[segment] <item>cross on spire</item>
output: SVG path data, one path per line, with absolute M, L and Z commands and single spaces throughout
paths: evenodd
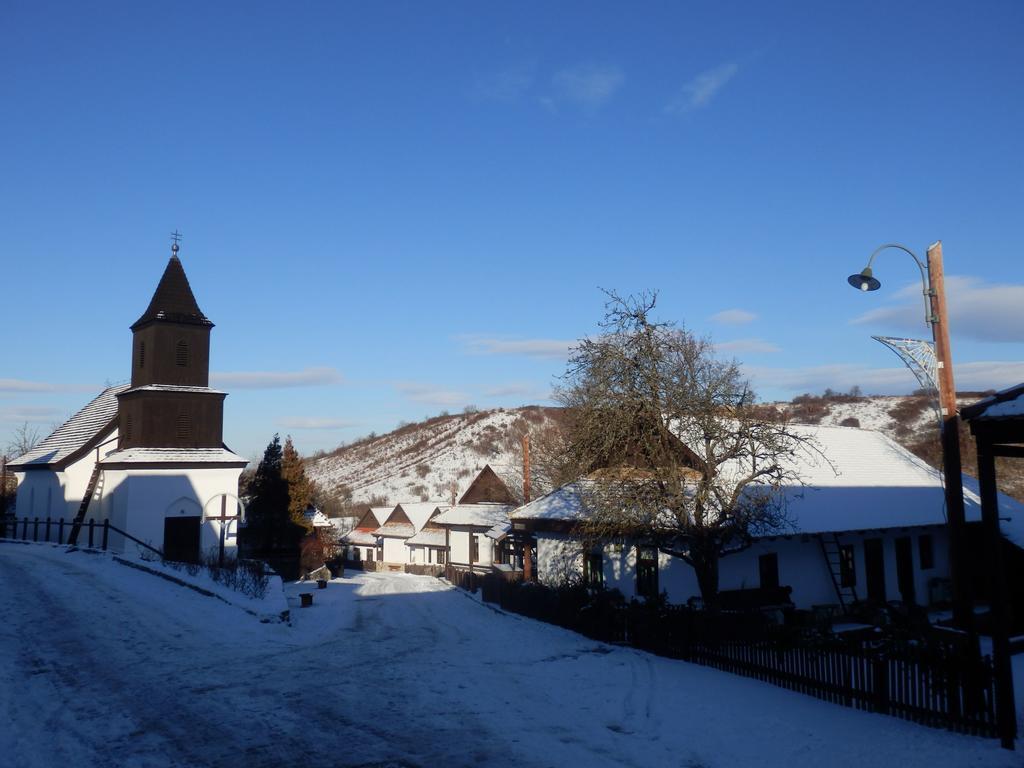
M 172 244 L 172 256 L 176 257 L 178 253 L 179 249 L 179 244 L 182 236 L 180 232 L 176 230 L 171 234 Z

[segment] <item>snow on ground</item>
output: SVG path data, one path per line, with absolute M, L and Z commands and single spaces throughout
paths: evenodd
M 996 741 L 962 736 L 830 704 L 752 680 L 630 650 L 603 645 L 558 628 L 499 612 L 433 578 L 398 574 L 357 573 L 331 581 L 325 591 L 308 584 L 285 585 L 294 625 L 263 624 L 242 610 L 92 554 L 39 546 L 0 543 L 0 750 L 4 766 L 278 766 L 473 766 L 489 763 L 518 766 L 705 766 L 785 766 L 1017 766 L 1020 756 L 1000 750 Z M 314 607 L 297 608 L 301 591 L 313 591 Z

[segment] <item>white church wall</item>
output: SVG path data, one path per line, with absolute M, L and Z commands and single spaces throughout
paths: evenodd
M 228 494 L 227 514 L 235 514 L 240 469 L 215 467 L 198 469 L 151 469 L 105 470 L 104 507 L 112 524 L 151 546 L 162 550 L 164 545 L 164 519 L 176 516 L 202 516 L 205 509 L 206 516 L 219 516 L 221 512 L 220 496 Z M 206 520 L 200 529 L 200 550 L 202 554 L 215 553 L 219 550 L 220 521 Z M 231 522 L 225 531 L 225 552 L 237 552 L 237 523 Z M 121 552 L 142 549 L 116 535 L 111 535 L 111 547 Z
M 17 472 L 18 486 L 16 501 L 16 510 L 19 517 L 62 519 L 71 520 L 76 516 L 85 493 L 95 462 L 97 451 L 92 449 L 60 471 L 37 469 Z M 100 438 L 103 442 L 99 449 L 100 459 L 104 458 L 116 448 L 117 429 Z M 102 485 L 98 485 L 94 499 L 88 511 L 88 518 L 105 519 L 105 514 L 97 502 L 102 496 Z

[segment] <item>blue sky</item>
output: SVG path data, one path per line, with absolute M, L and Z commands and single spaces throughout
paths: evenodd
M 944 243 L 957 381 L 961 388 L 1003 387 L 1024 380 L 1024 261 L 1017 232 L 1024 213 L 1024 3 L 941 3 L 185 3 L 54 3 L 9 1 L 0 8 L 0 245 L 6 354 L 0 372 L 0 444 L 26 419 L 46 433 L 104 385 L 129 377 L 130 325 L 145 307 L 168 258 L 170 231 L 184 232 L 181 257 L 200 305 L 213 321 L 213 383 L 229 392 L 225 430 L 229 445 L 246 456 L 260 451 L 274 432 L 290 433 L 305 453 L 441 411 L 545 402 L 571 341 L 593 333 L 604 309 L 600 286 L 624 293 L 657 289 L 660 316 L 712 337 L 723 353 L 740 359 L 765 400 L 857 384 L 868 392 L 908 392 L 916 382 L 870 334 L 925 336 L 915 268 L 907 255 L 886 251 L 875 264 L 883 290 L 862 296 L 844 283 L 879 243 L 903 242 L 921 254 L 937 238 Z

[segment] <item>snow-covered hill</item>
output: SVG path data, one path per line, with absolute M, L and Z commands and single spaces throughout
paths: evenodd
M 561 424 L 561 409 L 530 406 L 516 409 L 502 409 L 436 417 L 420 423 L 405 425 L 385 435 L 371 437 L 307 461 L 307 473 L 318 483 L 344 500 L 385 504 L 425 500 L 451 501 L 453 493 L 460 495 L 484 465 L 488 464 L 502 477 L 518 475 L 521 465 L 520 441 L 522 434 Z M 798 423 L 859 427 L 881 431 L 934 465 L 939 464 L 938 417 L 933 400 L 924 396 L 804 396 L 789 401 L 764 405 Z M 1000 489 L 1024 499 L 1024 474 L 1016 467 L 1000 468 Z M 974 473 L 973 452 L 964 442 L 964 471 Z M 979 396 L 963 395 L 960 406 L 975 402 Z
M 354 502 L 396 503 L 404 501 L 451 500 L 453 493 L 461 495 L 478 472 L 488 463 L 500 476 L 517 468 L 521 460 L 518 448 L 523 434 L 549 426 L 557 421 L 558 409 L 535 406 L 513 409 L 498 409 L 465 414 L 443 415 L 418 423 L 405 425 L 386 435 L 369 437 L 307 462 L 307 474 L 325 489 Z

